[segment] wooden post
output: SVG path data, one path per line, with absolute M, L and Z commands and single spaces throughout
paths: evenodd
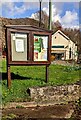
M 7 66 L 7 85 L 9 89 L 11 86 L 11 77 L 10 66 Z
M 45 80 L 46 84 L 48 82 L 49 70 L 49 66 L 46 65 L 46 82 Z

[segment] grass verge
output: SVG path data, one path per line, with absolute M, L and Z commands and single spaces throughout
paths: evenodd
M 30 99 L 27 93 L 27 88 L 32 87 L 43 86 L 56 85 L 60 85 L 73 84 L 80 80 L 80 76 L 81 68 L 77 66 L 78 67 L 74 66 L 70 66 L 54 65 L 50 65 L 49 70 L 49 79 L 48 83 L 45 83 L 45 66 L 11 66 L 12 85 L 10 90 L 9 88 L 8 90 L 7 86 L 7 80 L 6 65 L 6 61 L 4 60 L 2 60 L 2 83 L 1 81 L 2 87 L 2 98 L 3 104 L 8 103 L 6 102 L 11 102 L 15 101 L 16 102 L 23 101 L 21 102 L 25 101 L 29 101 Z

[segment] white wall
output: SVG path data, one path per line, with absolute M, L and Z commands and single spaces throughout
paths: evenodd
M 61 33 L 56 32 L 56 33 L 52 35 L 52 46 L 64 46 L 64 48 L 53 48 L 51 49 L 52 51 L 59 50 L 59 52 L 64 51 L 66 58 L 64 59 L 68 60 L 69 58 L 69 51 L 71 47 L 71 52 L 72 50 L 71 55 L 71 59 L 73 59 L 77 60 L 77 54 L 76 56 L 77 47 L 76 47 L 74 42 L 72 42 L 67 36 L 67 38 L 60 34 Z

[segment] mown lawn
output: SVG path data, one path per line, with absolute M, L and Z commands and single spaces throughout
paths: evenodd
M 27 93 L 27 88 L 32 87 L 40 86 L 55 85 L 60 85 L 71 84 L 75 83 L 80 80 L 81 76 L 80 78 L 80 74 L 81 70 L 80 67 L 72 66 L 73 67 L 69 66 L 55 65 L 50 65 L 49 70 L 49 79 L 48 83 L 45 83 L 45 66 L 11 66 L 12 83 L 11 89 L 8 89 L 7 86 L 7 82 L 6 65 L 6 61 L 4 60 L 2 60 L 2 100 L 4 104 L 11 101 L 29 101 L 30 99 Z

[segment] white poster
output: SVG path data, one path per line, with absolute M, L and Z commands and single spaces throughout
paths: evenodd
M 16 52 L 24 52 L 24 40 L 16 39 L 15 42 L 16 48 Z

